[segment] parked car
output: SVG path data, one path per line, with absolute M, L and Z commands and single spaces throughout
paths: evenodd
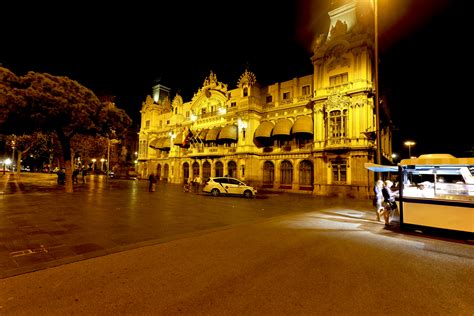
M 222 194 L 227 195 L 241 195 L 247 198 L 255 197 L 257 190 L 251 186 L 249 186 L 243 182 L 235 178 L 227 177 L 210 177 L 204 184 L 202 191 L 208 193 L 212 194 L 214 196 L 218 196 Z

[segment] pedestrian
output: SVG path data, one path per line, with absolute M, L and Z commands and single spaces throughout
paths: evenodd
M 78 183 L 78 179 L 79 171 L 78 169 L 74 169 L 73 173 L 72 174 L 72 178 L 73 184 L 77 184 Z
M 86 183 L 86 181 L 87 169 L 84 167 L 83 167 L 81 172 L 82 178 L 82 183 Z
M 382 204 L 384 200 L 383 194 L 382 192 L 384 185 L 384 184 L 383 180 L 378 180 L 375 185 L 374 188 L 375 197 L 374 198 L 374 204 L 376 211 L 376 220 L 380 222 L 380 216 L 383 212 L 383 208 Z
M 201 179 L 199 175 L 197 175 L 194 180 L 195 187 L 194 185 L 195 193 L 198 194 L 199 192 L 200 185 L 201 183 Z
M 149 186 L 148 191 L 151 192 L 155 192 L 156 188 L 157 179 L 153 172 L 149 176 Z
M 389 225 L 390 223 L 390 219 L 393 214 L 397 209 L 397 205 L 395 201 L 395 192 L 392 191 L 391 187 L 393 186 L 393 182 L 389 180 L 385 180 L 385 186 L 383 187 L 382 192 L 384 200 L 383 204 L 384 206 L 383 216 L 384 216 L 385 225 Z

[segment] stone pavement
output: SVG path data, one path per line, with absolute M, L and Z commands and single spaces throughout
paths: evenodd
M 1 182 L 6 187 L 0 203 L 0 259 L 3 274 L 0 280 L 0 315 L 124 314 L 189 315 L 342 315 L 420 315 L 472 315 L 474 311 L 474 274 L 474 245 L 465 242 L 404 233 L 385 229 L 381 223 L 374 221 L 370 201 L 326 199 L 304 195 L 278 194 L 261 195 L 259 199 L 220 198 L 184 193 L 179 186 L 160 184 L 156 193 L 146 192 L 147 181 L 105 181 L 100 177 L 93 177 L 84 185 L 78 184 L 74 194 L 65 194 L 48 174 L 33 179 L 26 175 L 20 181 Z
M 259 194 L 258 198 L 249 200 L 236 197 L 220 197 L 216 198 L 205 195 L 182 192 L 182 188 L 178 185 L 159 183 L 157 192 L 147 192 L 147 181 L 113 180 L 106 181 L 103 176 L 88 176 L 84 185 L 79 177 L 79 184 L 75 185 L 75 192 L 71 194 L 64 193 L 64 186 L 56 184 L 57 175 L 23 173 L 20 179 L 13 177 L 8 182 L 4 180 L 2 184 L 4 188 L 0 206 L 0 277 L 2 278 L 72 262 L 153 244 L 225 227 L 286 214 L 333 208 L 344 204 L 342 200 L 318 198 L 306 195 L 276 194 Z M 348 210 L 345 215 L 371 218 L 370 201 L 351 200 L 351 209 L 362 211 L 352 214 Z M 384 226 L 376 225 L 380 230 Z

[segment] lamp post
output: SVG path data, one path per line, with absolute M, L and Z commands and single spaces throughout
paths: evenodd
M 381 144 L 380 121 L 379 98 L 379 70 L 378 63 L 379 59 L 378 54 L 379 56 L 378 49 L 378 0 L 374 0 L 374 45 L 375 55 L 374 53 L 375 63 L 375 98 L 376 120 L 376 145 L 377 143 L 376 151 L 376 155 L 377 163 L 380 164 L 382 163 L 381 158 Z
M 414 146 L 416 143 L 413 141 L 406 141 L 405 140 L 404 145 L 408 146 L 408 153 L 410 159 L 411 157 L 411 146 Z

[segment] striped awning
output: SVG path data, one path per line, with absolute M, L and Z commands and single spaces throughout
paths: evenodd
M 150 141 L 148 146 L 154 149 L 158 149 L 157 148 L 156 146 L 159 140 L 159 138 L 156 138 Z
M 204 129 L 200 131 L 198 135 L 199 138 L 204 141 L 205 140 L 207 135 L 209 131 L 209 129 Z
M 181 132 L 179 132 L 174 139 L 174 140 L 173 144 L 178 146 L 182 146 L 183 140 L 183 133 Z
M 292 134 L 302 133 L 313 134 L 313 120 L 308 116 L 299 116 L 293 125 L 292 130 Z
M 210 129 L 206 135 L 206 139 L 204 139 L 208 142 L 216 141 L 218 138 L 218 136 L 222 128 L 220 127 L 215 127 L 211 129 Z
M 272 132 L 272 136 L 289 136 L 291 132 L 291 130 L 293 123 L 288 119 L 280 119 L 276 124 Z
M 162 149 L 163 144 L 165 140 L 165 138 L 158 138 L 156 143 L 154 147 L 152 148 L 157 149 Z
M 170 137 L 165 137 L 167 138 L 163 138 L 163 143 L 162 143 L 160 148 L 158 149 L 165 150 L 169 150 L 171 146 L 171 141 Z
M 218 138 L 220 140 L 226 140 L 237 141 L 238 137 L 238 127 L 235 125 L 226 125 L 220 132 Z
M 255 138 L 270 138 L 272 134 L 272 131 L 274 127 L 274 124 L 268 121 L 264 121 L 258 126 L 254 134 Z

